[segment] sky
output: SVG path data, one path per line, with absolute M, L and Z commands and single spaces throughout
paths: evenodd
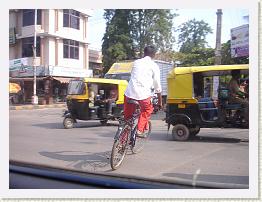
M 183 23 L 194 18 L 197 20 L 202 20 L 209 24 L 213 31 L 213 33 L 207 35 L 207 40 L 209 47 L 215 48 L 216 34 L 216 26 L 217 20 L 216 9 L 180 9 L 175 11 L 179 16 L 175 17 L 173 23 L 173 27 L 177 27 Z M 240 26 L 244 24 L 248 24 L 248 20 L 243 17 L 249 15 L 248 10 L 244 9 L 223 9 L 222 22 L 222 31 L 221 42 L 223 43 L 227 42 L 230 38 L 230 29 Z M 104 13 L 103 9 L 93 9 L 93 16 L 89 18 L 89 22 L 88 26 L 89 26 L 88 32 L 89 38 L 90 48 L 98 49 L 101 50 L 102 40 L 106 28 L 105 21 L 103 17 L 103 13 Z M 179 33 L 174 33 L 176 40 Z M 175 49 L 178 49 L 178 45 L 175 45 Z

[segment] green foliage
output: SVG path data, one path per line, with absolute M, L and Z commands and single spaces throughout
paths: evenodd
M 227 65 L 228 64 L 248 64 L 249 62 L 249 58 L 247 57 L 231 58 L 231 51 L 230 46 L 231 42 L 230 40 L 228 41 L 227 42 L 222 44 L 221 47 L 221 56 L 222 54 L 221 64 Z
M 104 15 L 105 20 L 106 18 L 106 31 L 103 38 L 102 50 L 103 58 L 104 74 L 108 70 L 111 65 L 115 62 L 123 60 L 130 60 L 143 56 L 143 51 L 145 46 L 151 44 L 155 45 L 158 49 L 164 52 L 172 49 L 174 39 L 172 35 L 172 22 L 173 18 L 177 14 L 172 14 L 171 10 L 159 9 L 131 9 L 133 10 L 125 9 L 106 9 Z
M 215 57 L 214 53 L 214 49 L 205 47 L 207 46 L 206 38 L 207 34 L 212 33 L 212 30 L 210 26 L 202 20 L 200 22 L 194 19 L 187 22 L 186 22 L 181 25 L 178 30 L 180 33 L 178 37 L 178 43 L 180 46 L 180 52 L 175 52 L 173 55 L 173 59 L 174 61 L 178 61 L 180 62 L 180 66 L 196 66 L 213 65 Z
M 104 73 L 106 73 L 111 65 L 115 62 L 134 58 L 134 51 L 128 21 L 130 13 L 130 10 L 114 10 L 110 9 L 112 10 L 105 10 L 104 17 L 106 20 L 106 30 L 105 34 L 103 38 L 102 50 L 103 58 L 103 64 L 106 68 L 104 69 Z
M 189 53 L 195 48 L 202 49 L 200 48 L 205 48 L 207 43 L 206 40 L 206 38 L 207 34 L 212 33 L 212 30 L 210 26 L 202 20 L 200 22 L 194 19 L 193 20 L 189 20 L 189 21 L 184 23 L 180 26 L 178 30 L 180 33 L 178 39 L 178 44 L 180 44 L 180 51 L 184 53 Z
M 136 50 L 141 58 L 142 56 L 144 47 L 149 44 L 154 44 L 160 51 L 164 52 L 168 50 L 172 50 L 174 39 L 172 35 L 172 27 L 173 25 L 172 20 L 177 15 L 169 10 L 165 9 L 140 9 L 138 10 L 132 10 L 131 13 L 132 18 L 130 22 L 132 37 Z
M 178 61 L 182 64 L 179 66 L 200 66 L 213 65 L 214 63 L 215 56 L 214 53 L 214 49 L 210 48 L 193 48 L 190 53 L 176 52 L 173 55 L 173 59 L 174 61 Z

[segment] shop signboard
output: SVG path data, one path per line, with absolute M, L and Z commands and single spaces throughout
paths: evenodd
M 10 71 L 10 76 L 13 77 L 33 77 L 34 75 L 34 67 L 30 66 L 21 66 L 20 68 L 12 71 Z M 47 71 L 46 71 L 45 67 L 41 66 L 37 66 L 36 69 L 36 76 L 46 76 Z
M 234 58 L 246 56 L 249 56 L 249 24 L 245 25 L 231 29 L 231 57 Z
M 61 67 L 59 66 L 49 66 L 49 75 L 51 76 L 68 77 L 93 77 L 93 72 L 94 71 L 85 69 L 77 68 Z
M 30 58 L 18 58 L 20 59 L 9 60 L 9 68 L 10 76 L 13 77 L 33 77 L 34 75 L 34 66 L 33 68 L 32 63 L 30 59 Z M 41 66 L 36 66 L 36 76 L 46 76 L 48 72 L 48 71 L 45 67 Z
M 29 65 L 28 58 L 18 58 L 20 59 L 9 60 L 9 70 L 12 71 L 21 69 L 21 67 L 25 67 Z
M 16 43 L 16 37 L 15 28 L 9 28 L 9 44 L 11 45 Z

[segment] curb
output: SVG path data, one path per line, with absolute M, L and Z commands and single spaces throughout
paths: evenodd
M 66 104 L 54 104 L 50 105 L 31 105 L 15 106 L 9 106 L 9 110 L 23 110 L 28 109 L 26 110 L 31 109 L 38 109 L 53 108 L 65 108 L 67 107 Z

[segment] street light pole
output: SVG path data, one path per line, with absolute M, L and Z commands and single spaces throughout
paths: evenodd
M 36 94 L 36 35 L 37 19 L 37 9 L 35 9 L 35 22 L 34 37 L 33 55 L 33 67 L 34 77 L 33 92 L 33 104 L 36 105 L 38 104 L 38 98 Z
M 222 9 L 217 9 L 217 23 L 216 40 L 215 57 L 215 65 L 220 65 L 221 63 L 221 35 L 222 19 Z

